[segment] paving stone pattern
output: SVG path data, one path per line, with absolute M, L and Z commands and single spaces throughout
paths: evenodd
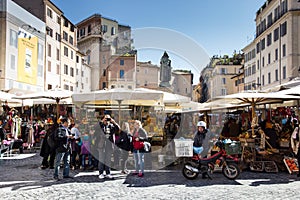
M 164 200 L 169 199 L 261 199 L 300 199 L 300 179 L 294 174 L 291 175 L 286 172 L 272 173 L 256 173 L 248 171 L 243 171 L 237 180 L 228 180 L 220 173 L 214 173 L 211 180 L 198 178 L 192 181 L 185 179 L 182 175 L 180 170 L 176 169 L 161 170 L 155 171 L 147 170 L 143 179 L 131 174 L 125 175 L 121 174 L 120 171 L 111 171 L 114 176 L 114 180 L 99 180 L 97 171 L 82 171 L 78 170 L 72 171 L 70 175 L 74 176 L 74 179 L 62 179 L 58 181 L 52 179 L 53 171 L 52 169 L 41 170 L 39 167 L 42 159 L 38 154 L 32 157 L 18 160 L 0 160 L 0 199 L 16 199 L 20 200 L 25 199 L 49 199 L 53 200 L 60 199 L 128 199 L 132 200 L 153 199 L 153 200 L 160 199 Z

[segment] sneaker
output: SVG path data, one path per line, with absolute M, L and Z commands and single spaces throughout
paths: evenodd
M 53 179 L 58 181 L 59 179 L 59 177 L 58 176 L 54 176 Z
M 132 172 L 132 175 L 138 175 L 138 173 L 139 172 L 136 171 Z
M 100 174 L 99 177 L 99 179 L 104 179 L 106 177 L 102 174 Z
M 109 179 L 113 179 L 113 176 L 111 174 L 107 174 L 106 177 Z
M 64 180 L 66 178 L 73 179 L 73 177 L 71 176 L 63 176 Z
M 44 169 L 48 168 L 48 166 L 43 165 L 42 164 L 41 169 L 45 170 Z
M 143 177 L 145 175 L 141 172 L 139 172 L 138 177 Z

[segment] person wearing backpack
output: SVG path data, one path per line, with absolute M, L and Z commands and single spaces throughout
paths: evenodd
M 55 142 L 53 137 L 54 133 L 58 127 L 58 123 L 54 119 L 54 123 L 48 125 L 48 130 L 47 128 L 46 133 L 42 143 L 40 154 L 41 158 L 42 156 L 43 158 L 41 166 L 41 169 L 45 169 L 49 167 L 50 169 L 54 169 L 54 164 L 56 152 L 55 147 Z M 50 159 L 49 157 L 50 155 Z
M 56 157 L 53 177 L 54 177 L 55 180 L 59 180 L 59 172 L 61 160 L 63 160 L 63 167 L 64 165 L 63 174 L 63 178 L 74 178 L 69 175 L 70 169 L 70 160 L 71 148 L 70 141 L 73 137 L 69 129 L 68 128 L 68 119 L 64 117 L 60 119 L 60 124 L 55 133 L 55 140 L 57 143 L 56 153 Z
M 122 174 L 126 174 L 128 173 L 125 168 L 125 163 L 129 156 L 129 151 L 132 151 L 132 137 L 130 131 L 129 123 L 128 122 L 124 122 L 122 125 L 122 127 L 120 130 L 119 136 L 117 140 L 116 139 L 116 144 L 120 149 L 120 158 L 121 162 L 120 164 L 121 172 Z

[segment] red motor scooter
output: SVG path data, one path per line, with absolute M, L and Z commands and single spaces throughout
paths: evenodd
M 197 155 L 193 156 L 190 161 L 184 163 L 182 171 L 184 177 L 188 179 L 192 180 L 197 178 L 200 173 L 203 177 L 207 177 L 211 179 L 210 175 L 213 171 L 216 162 L 222 168 L 222 172 L 225 177 L 231 180 L 232 180 L 236 179 L 239 175 L 240 174 L 240 170 L 237 164 L 238 160 L 240 160 L 236 157 L 227 154 L 225 150 L 225 146 L 223 142 L 221 141 L 217 141 L 215 145 L 220 148 L 220 151 L 209 157 L 205 158 L 201 158 Z

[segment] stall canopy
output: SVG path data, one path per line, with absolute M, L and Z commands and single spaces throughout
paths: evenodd
M 163 94 L 163 92 L 159 91 L 142 88 L 131 89 L 117 88 L 116 89 L 102 90 L 94 91 L 85 93 L 81 93 L 73 94 L 72 96 L 72 100 L 74 104 L 91 104 L 98 105 L 96 104 L 108 105 L 117 104 L 132 105 L 136 105 L 151 106 L 158 105 L 162 104 Z
M 226 100 L 230 99 L 231 100 L 235 103 L 244 104 L 246 103 L 251 105 L 252 109 L 252 119 L 256 118 L 255 117 L 255 106 L 260 104 L 269 103 L 273 103 L 275 102 L 293 100 L 300 99 L 300 97 L 295 96 L 291 95 L 283 95 L 285 94 L 280 95 L 277 93 L 276 92 L 272 93 L 252 92 L 240 92 L 242 93 L 238 93 L 222 96 L 217 97 L 217 99 L 222 99 Z M 252 134 L 254 134 L 254 128 L 252 125 Z
M 49 103 L 52 103 L 50 102 L 57 104 L 57 116 L 59 116 L 59 107 L 58 105 L 63 102 L 61 101 L 64 100 L 68 102 L 66 103 L 71 103 L 71 96 L 73 92 L 65 90 L 57 89 L 53 89 L 55 90 L 51 90 L 34 93 L 30 94 L 26 94 L 19 96 L 14 97 L 14 99 L 28 100 L 32 100 L 36 102 L 44 102 L 48 100 L 50 100 Z

